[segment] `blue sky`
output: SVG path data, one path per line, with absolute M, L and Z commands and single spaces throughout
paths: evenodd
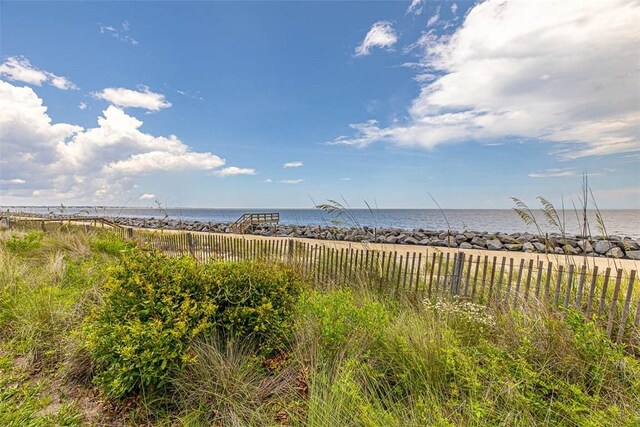
M 429 192 L 446 208 L 511 208 L 510 195 L 532 202 L 539 194 L 557 201 L 579 194 L 583 171 L 590 174 L 590 184 L 602 208 L 640 208 L 640 76 L 638 69 L 640 34 L 633 24 L 640 18 L 639 5 L 629 1 L 548 3 L 527 1 L 435 2 L 383 2 L 0 2 L 0 143 L 0 193 L 3 204 L 50 204 L 151 205 L 203 207 L 304 207 L 342 197 L 356 208 L 368 202 L 381 208 L 434 208 Z

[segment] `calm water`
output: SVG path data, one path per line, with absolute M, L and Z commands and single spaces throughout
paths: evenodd
M 508 233 L 525 231 L 536 232 L 535 226 L 527 226 L 511 209 L 497 210 L 446 210 L 442 211 L 433 209 L 378 209 L 371 211 L 364 209 L 354 209 L 345 214 L 337 216 L 317 209 L 201 209 L 181 208 L 161 210 L 154 208 L 66 208 L 65 214 L 79 213 L 109 217 L 146 217 L 163 218 L 166 212 L 171 219 L 196 220 L 206 222 L 232 222 L 245 213 L 279 212 L 282 224 L 311 225 L 326 225 L 351 226 L 356 225 L 376 227 L 395 227 L 409 230 L 416 228 L 435 230 L 444 230 L 449 228 L 455 230 L 499 231 Z M 612 234 L 640 238 L 640 210 L 601 210 L 608 235 Z M 566 211 L 566 228 L 568 233 L 579 233 L 580 227 L 574 211 Z M 60 213 L 60 208 L 30 207 L 5 207 L 4 210 L 44 213 L 50 212 Z M 543 232 L 558 232 L 552 227 L 547 225 L 541 211 L 533 211 Z M 589 211 L 588 215 L 592 235 L 599 235 L 594 211 Z

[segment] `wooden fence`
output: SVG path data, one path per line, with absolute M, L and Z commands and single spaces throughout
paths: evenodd
M 608 336 L 617 341 L 640 343 L 640 288 L 634 288 L 637 272 L 608 267 L 599 271 L 598 266 L 554 264 L 551 260 L 515 259 L 508 256 L 470 255 L 463 252 L 445 253 L 435 248 L 413 253 L 411 246 L 401 251 L 384 251 L 384 245 L 338 247 L 330 242 L 309 243 L 291 238 L 254 238 L 238 235 L 227 235 L 113 227 L 112 231 L 125 239 L 132 239 L 143 245 L 155 248 L 172 256 L 190 255 L 201 262 L 254 260 L 258 259 L 286 262 L 295 265 L 304 278 L 311 281 L 329 281 L 348 284 L 356 280 L 366 280 L 389 292 L 402 293 L 417 300 L 424 300 L 439 297 L 452 297 L 480 304 L 489 304 L 515 307 L 532 303 L 547 303 L 552 309 L 569 308 L 577 310 L 606 329 Z M 13 223 L 24 228 L 42 228 L 37 221 L 20 220 Z M 95 227 L 85 222 L 80 225 L 87 230 Z M 99 230 L 105 224 L 95 224 Z

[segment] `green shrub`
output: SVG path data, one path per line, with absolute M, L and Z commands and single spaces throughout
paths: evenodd
M 135 245 L 129 241 L 125 241 L 112 232 L 98 233 L 90 245 L 93 250 L 97 252 L 100 252 L 115 256 L 118 256 L 133 249 Z
M 171 258 L 156 252 L 136 250 L 124 255 L 118 266 L 110 271 L 103 303 L 89 318 L 86 326 L 88 349 L 98 366 L 97 382 L 102 385 L 107 394 L 118 397 L 147 388 L 164 388 L 170 384 L 172 374 L 183 369 L 194 357 L 188 350 L 192 339 L 216 328 L 232 331 L 237 336 L 251 336 L 263 353 L 273 350 L 290 329 L 292 309 L 300 289 L 300 283 L 292 271 L 278 264 L 250 263 L 219 263 L 199 265 L 189 257 Z
M 261 353 L 268 354 L 280 348 L 291 333 L 293 312 L 302 289 L 301 282 L 291 269 L 282 265 L 259 262 L 245 262 L 243 263 L 215 263 L 201 266 L 207 281 L 215 285 L 215 301 L 218 308 L 217 317 L 218 325 L 227 332 L 240 337 L 249 337 L 259 345 Z
M 41 242 L 44 235 L 43 231 L 30 231 L 25 235 L 21 237 L 14 235 L 9 239 L 4 242 L 6 248 L 10 251 L 14 253 L 18 254 L 26 252 L 37 249 L 41 246 Z
M 336 354 L 347 342 L 351 337 L 357 340 L 366 339 L 374 339 L 380 335 L 389 321 L 389 314 L 384 306 L 378 302 L 365 300 L 358 304 L 352 293 L 348 290 L 338 290 L 325 293 L 315 291 L 308 294 L 300 301 L 299 312 L 303 323 L 314 325 L 318 329 L 319 339 L 318 343 L 320 352 L 322 356 L 329 358 Z

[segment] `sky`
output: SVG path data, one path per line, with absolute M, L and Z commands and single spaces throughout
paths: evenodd
M 346 201 L 351 207 L 434 208 L 434 198 L 442 208 L 511 208 L 513 195 L 534 205 L 538 195 L 559 203 L 577 201 L 585 172 L 599 208 L 640 208 L 640 26 L 640 2 L 625 0 L 565 0 L 405 1 L 75 2 L 0 1 L 0 205 L 92 205 L 239 208 L 309 208 L 329 200 Z

